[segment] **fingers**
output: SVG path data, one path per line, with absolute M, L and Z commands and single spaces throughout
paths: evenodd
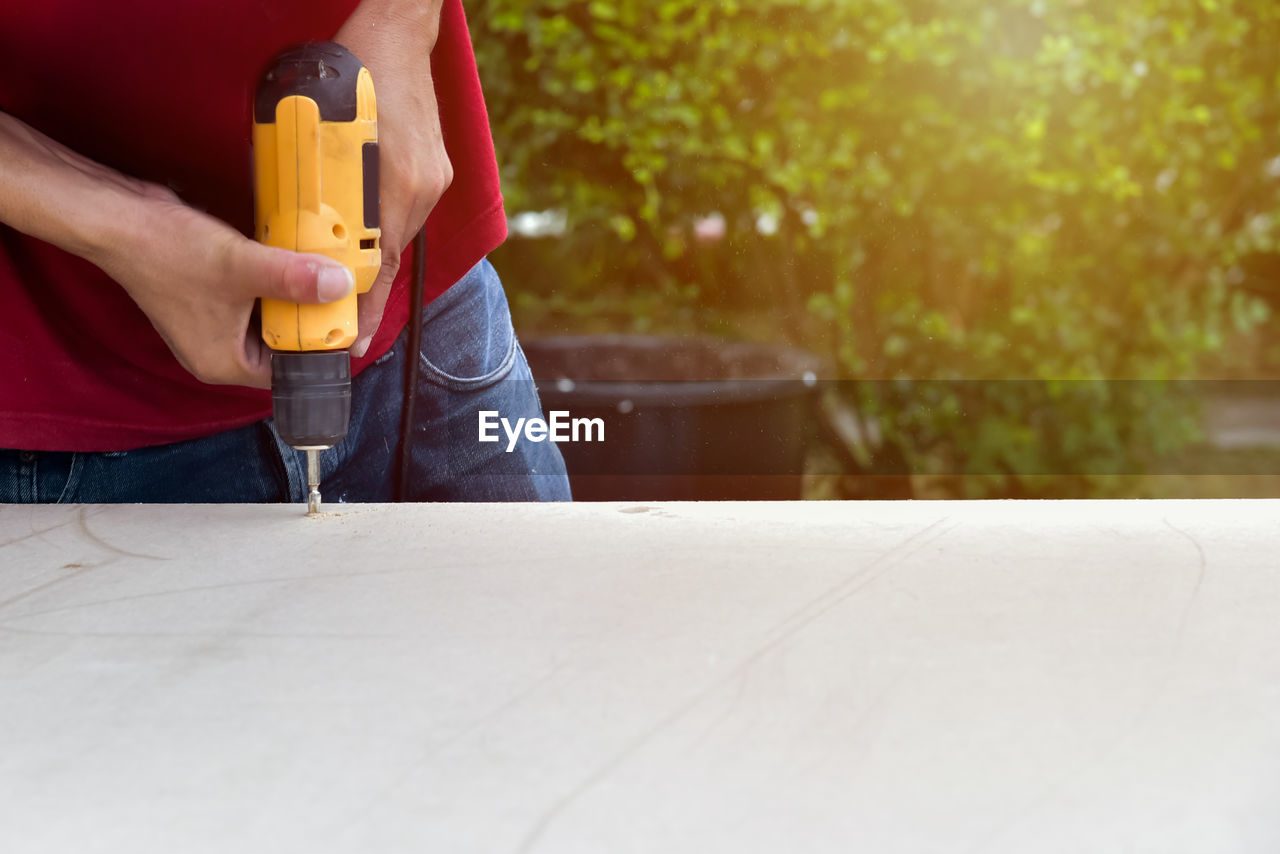
M 263 342 L 257 329 L 251 329 L 250 333 L 245 337 L 243 359 L 240 366 L 241 372 L 241 379 L 237 384 L 263 389 L 269 389 L 271 385 L 270 348 Z
M 319 255 L 298 253 L 257 243 L 224 223 L 178 202 L 171 192 L 138 192 L 125 199 L 132 215 L 118 218 L 124 225 L 93 261 L 127 290 L 179 362 L 191 374 L 206 384 L 269 387 L 270 354 L 252 320 L 257 297 L 309 304 L 329 302 L 346 297 L 354 291 L 354 278 L 345 265 Z
M 359 298 L 359 338 L 350 351 L 357 358 L 365 355 L 381 323 L 392 285 L 399 271 L 402 254 L 422 227 L 437 202 L 452 182 L 453 172 L 451 163 L 441 145 L 434 158 L 415 157 L 408 163 L 400 163 L 393 157 L 388 157 L 382 187 L 383 216 L 382 243 L 383 248 L 382 265 L 373 287 Z
M 307 304 L 332 302 L 346 297 L 354 288 L 354 276 L 344 264 L 319 255 L 303 254 L 264 245 L 245 239 L 237 248 L 232 279 L 246 297 L 260 297 Z
M 229 288 L 224 298 L 205 290 L 199 318 L 171 323 L 174 334 L 166 337 L 179 361 L 202 382 L 265 388 L 270 386 L 270 350 L 262 341 L 258 325 L 251 320 L 254 301 L 260 297 L 307 304 L 330 302 L 345 297 L 354 290 L 354 279 L 348 267 L 324 256 L 298 253 L 257 243 L 234 232 L 222 242 L 220 272 L 214 280 Z
M 395 86 L 400 77 L 392 75 L 379 94 L 380 114 L 380 192 L 382 215 L 382 267 L 372 288 L 359 299 L 359 338 L 350 351 L 356 358 L 365 355 L 381 323 L 392 285 L 400 269 L 401 257 L 453 180 L 453 167 L 445 149 L 429 74 L 421 83 L 402 91 Z
M 358 321 L 359 337 L 351 349 L 352 356 L 358 358 L 365 355 L 379 326 L 394 281 L 400 266 L 400 253 L 392 255 L 384 250 L 382 265 L 374 284 L 368 292 L 360 295 L 358 302 Z M 384 246 L 400 244 L 397 236 L 392 244 L 385 243 L 386 232 L 384 229 Z

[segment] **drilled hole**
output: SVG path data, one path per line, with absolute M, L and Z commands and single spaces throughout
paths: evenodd
M 335 224 L 332 230 L 333 234 L 336 238 L 341 239 L 345 238 L 346 233 L 343 225 L 339 224 Z
M 331 329 L 324 339 L 324 343 L 327 345 L 332 345 L 341 341 L 345 334 L 343 330 L 335 328 L 336 329 Z

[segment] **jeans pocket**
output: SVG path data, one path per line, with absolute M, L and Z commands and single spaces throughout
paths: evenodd
M 462 391 L 483 388 L 501 381 L 511 372 L 516 360 L 516 341 L 507 300 L 497 273 L 487 260 L 482 260 L 461 279 L 427 306 L 423 313 L 422 349 L 420 360 L 422 379 L 449 390 Z

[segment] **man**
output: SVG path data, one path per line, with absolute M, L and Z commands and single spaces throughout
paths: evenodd
M 0 387 L 0 471 L 0 501 L 299 501 L 306 495 L 300 455 L 280 442 L 269 416 L 269 353 L 250 326 L 257 297 L 324 303 L 351 292 L 346 268 L 321 257 L 263 246 L 252 240 L 251 99 L 259 74 L 281 49 L 306 40 L 332 39 L 345 45 L 370 68 L 377 92 L 383 268 L 371 292 L 360 297 L 359 338 L 354 346 L 352 426 L 347 439 L 322 456 L 325 498 L 355 501 L 391 500 L 401 411 L 406 348 L 408 245 L 426 222 L 427 293 L 410 496 L 416 500 L 568 499 L 568 487 L 559 453 L 548 443 L 522 445 L 514 451 L 476 441 L 476 412 L 485 408 L 513 418 L 539 415 L 536 390 L 511 328 L 505 295 L 485 256 L 505 238 L 505 222 L 488 125 L 460 0 L 234 0 L 212 4 L 125 0 L 110 4 L 26 4 L 8 8 L 0 37 Z

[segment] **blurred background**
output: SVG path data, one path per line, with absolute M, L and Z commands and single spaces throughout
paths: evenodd
M 803 385 L 802 461 L 779 463 L 808 498 L 945 497 L 1280 496 L 1280 258 L 1280 4 L 1269 0 L 604 0 L 465 0 L 500 159 L 513 237 L 492 257 L 508 286 L 518 331 L 548 393 L 571 392 L 597 382 L 713 380 L 714 342 L 753 342 L 779 357 L 758 376 L 730 365 L 727 378 L 777 384 L 783 399 Z M 654 474 L 685 473 L 684 463 L 643 456 L 691 439 L 651 437 L 634 468 Z M 610 404 L 622 417 L 646 408 L 631 388 Z M 643 367 L 617 368 L 631 342 L 642 344 Z M 747 459 L 750 428 L 738 426 L 730 443 Z M 680 355 L 672 340 L 698 342 L 699 353 Z M 655 348 L 689 367 L 653 362 Z M 713 418 L 692 431 L 720 430 Z

